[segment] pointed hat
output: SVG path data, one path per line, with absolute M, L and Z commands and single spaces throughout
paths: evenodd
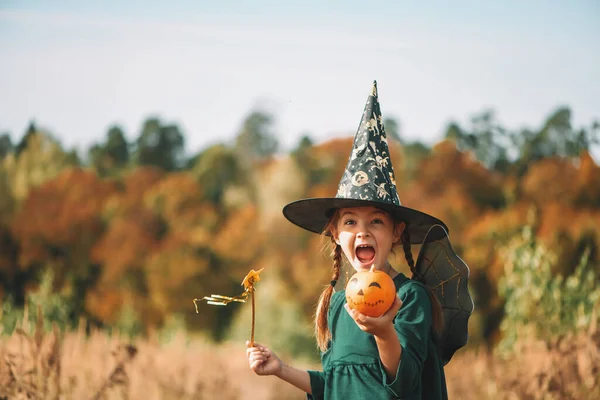
M 344 173 L 339 183 L 336 196 L 332 198 L 307 198 L 290 203 L 283 208 L 283 214 L 291 222 L 303 228 L 316 233 L 322 233 L 334 211 L 339 208 L 367 206 L 374 206 L 387 212 L 397 221 L 404 221 L 412 244 L 422 244 L 426 236 L 429 241 L 442 239 L 426 235 L 433 225 L 442 225 L 447 232 L 447 226 L 437 218 L 417 210 L 402 206 L 397 192 L 393 168 L 390 157 L 386 134 L 384 129 L 378 97 L 376 80 L 366 103 L 359 127 L 355 136 L 351 153 Z

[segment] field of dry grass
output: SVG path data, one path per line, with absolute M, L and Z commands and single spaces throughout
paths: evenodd
M 257 399 L 261 400 L 290 399 L 303 399 L 304 395 L 275 378 L 254 376 L 247 366 L 243 344 L 228 344 L 213 346 L 199 339 L 190 340 L 181 335 L 162 347 L 154 340 L 138 340 L 131 342 L 99 332 L 87 336 L 80 332 L 72 332 L 62 336 L 55 332 L 43 334 L 22 326 L 10 335 L 0 337 L 0 399 L 129 399 L 133 400 L 184 399 Z M 458 353 L 446 369 L 450 399 L 600 399 L 600 331 L 596 331 L 550 343 L 528 343 L 520 349 L 518 357 L 504 360 L 488 354 L 469 352 Z M 319 367 L 315 365 L 299 364 L 304 367 Z

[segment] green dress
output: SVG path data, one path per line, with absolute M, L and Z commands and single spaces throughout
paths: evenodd
M 373 335 L 363 332 L 352 319 L 344 308 L 345 301 L 345 291 L 337 292 L 332 296 L 329 313 L 329 327 L 333 338 L 330 342 L 328 348 L 321 356 L 323 371 L 309 371 L 312 395 L 307 395 L 308 399 L 321 400 L 335 400 L 426 399 L 430 400 L 448 399 L 443 366 L 431 328 L 432 322 L 431 303 L 425 287 L 419 282 L 409 279 L 401 273 L 394 280 L 398 294 L 403 303 L 394 320 L 394 325 L 402 347 L 402 356 L 395 378 L 391 382 L 387 377 L 379 356 L 378 351 Z

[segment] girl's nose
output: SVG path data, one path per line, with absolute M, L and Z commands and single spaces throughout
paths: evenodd
M 367 232 L 363 230 L 361 230 L 357 235 L 357 237 L 361 238 L 365 238 L 370 236 L 371 235 Z

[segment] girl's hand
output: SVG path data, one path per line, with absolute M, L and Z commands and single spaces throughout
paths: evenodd
M 351 317 L 353 319 L 360 329 L 375 336 L 383 337 L 393 333 L 395 335 L 392 321 L 403 304 L 397 294 L 395 300 L 389 310 L 379 317 L 371 317 L 354 310 L 350 309 L 347 303 L 345 305 L 346 310 Z
M 250 347 L 250 342 L 246 341 L 247 348 L 246 352 L 251 370 L 258 375 L 276 375 L 280 374 L 283 368 L 283 362 L 268 348 L 255 342 L 254 347 Z

